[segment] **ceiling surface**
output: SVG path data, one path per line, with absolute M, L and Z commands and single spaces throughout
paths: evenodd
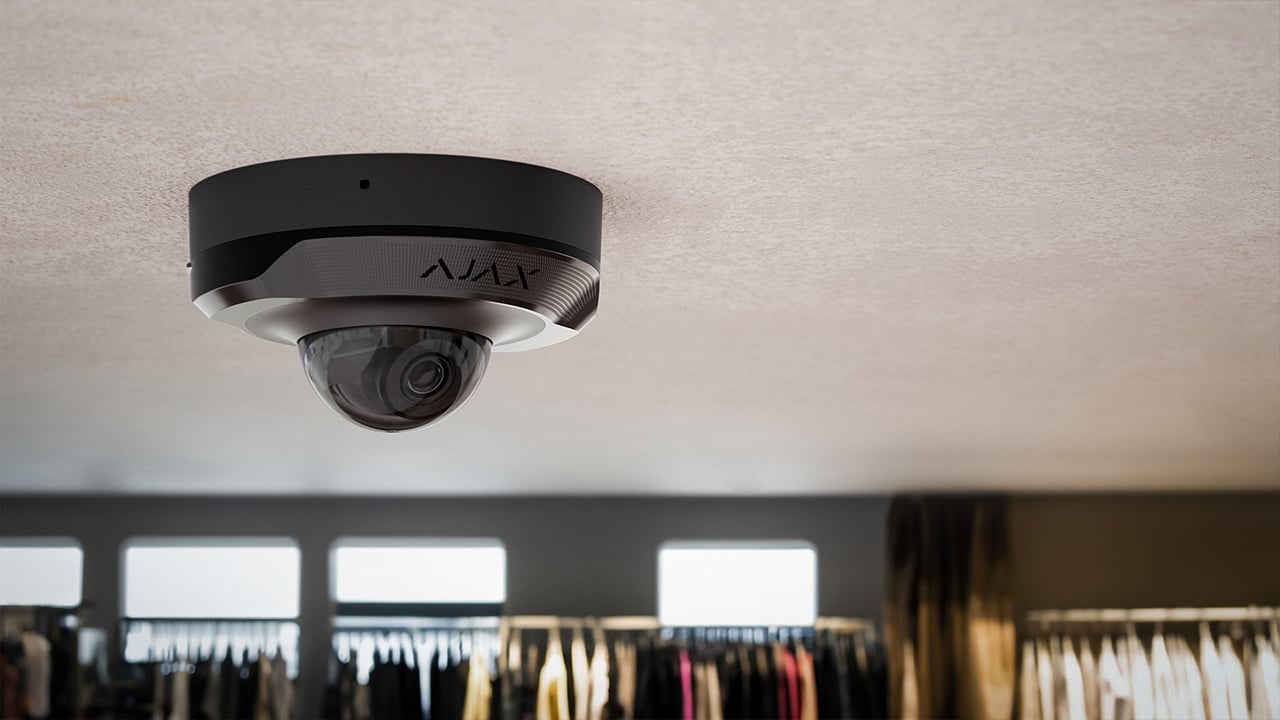
M 645 2 L 25 2 L 0 2 L 0 492 L 248 493 L 868 493 L 912 489 L 1113 490 L 1280 488 L 1280 3 L 1247 1 L 880 3 L 650 0 Z M 440 426 L 394 436 L 349 425 L 323 405 L 305 381 L 296 352 L 209 321 L 188 301 L 185 191 L 203 176 L 244 164 L 301 155 L 380 151 L 473 154 L 549 165 L 590 179 L 605 193 L 602 297 L 597 319 L 574 341 L 536 352 L 497 355 L 471 403 Z

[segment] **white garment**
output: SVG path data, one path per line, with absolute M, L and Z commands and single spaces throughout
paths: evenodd
M 1064 667 L 1063 638 L 1055 636 L 1050 641 L 1050 654 L 1054 679 L 1054 717 L 1058 720 L 1070 720 L 1068 713 L 1068 697 Z
M 1056 718 L 1054 693 L 1055 685 L 1055 679 L 1052 660 L 1049 648 L 1045 642 L 1037 642 L 1037 662 L 1038 684 L 1041 706 L 1041 719 L 1050 720 Z
M 1175 709 L 1179 707 L 1178 688 L 1175 682 L 1174 670 L 1165 639 L 1162 634 L 1156 634 L 1152 641 L 1151 668 L 1153 682 L 1154 718 L 1184 717 L 1182 712 L 1175 713 Z
M 1224 636 L 1219 638 L 1218 649 L 1226 679 L 1229 716 L 1232 720 L 1249 720 L 1244 670 L 1230 639 Z
M 1118 664 L 1128 686 L 1127 706 L 1122 715 L 1117 709 L 1117 718 L 1121 720 L 1133 720 L 1133 688 L 1131 668 L 1131 658 L 1125 638 L 1120 638 L 1115 641 Z
M 575 630 L 572 641 L 571 654 L 571 668 L 575 701 L 574 715 L 572 717 L 576 720 L 583 720 L 588 717 L 590 696 L 590 674 L 589 665 L 584 638 L 579 630 Z
M 1036 654 L 1034 644 L 1029 641 L 1024 641 L 1022 645 L 1022 652 L 1019 695 L 1019 720 L 1042 720 L 1040 711 L 1041 707 L 1036 675 Z
M 1207 626 L 1202 625 L 1200 630 L 1201 638 L 1201 648 L 1200 665 L 1208 720 L 1231 720 L 1226 673 L 1221 658 L 1215 646 Z
M 1131 677 L 1130 682 L 1133 699 L 1133 720 L 1155 720 L 1154 690 L 1150 665 L 1142 642 L 1135 635 L 1126 639 L 1126 644 L 1130 661 L 1130 669 Z
M 610 688 L 608 655 L 604 641 L 596 643 L 589 667 L 590 683 L 589 712 L 587 716 L 588 720 L 603 720 L 604 714 L 604 709 L 608 702 Z
M 1062 673 L 1064 681 L 1066 720 L 1086 720 L 1084 687 L 1082 671 L 1070 638 L 1066 638 L 1063 643 L 1062 660 Z
M 1251 717 L 1255 720 L 1280 720 L 1280 659 L 1277 655 L 1276 649 L 1266 637 L 1258 636 L 1255 640 L 1256 651 L 1250 669 L 1251 704 L 1252 712 Z
M 43 635 L 30 631 L 22 632 L 21 641 L 26 671 L 25 691 L 29 704 L 29 717 L 34 718 L 45 718 L 50 712 L 51 643 Z
M 1131 716 L 1131 691 L 1127 676 L 1123 673 L 1111 637 L 1103 638 L 1098 663 L 1099 708 L 1099 720 L 1128 720 Z
M 1206 720 L 1206 711 L 1200 671 L 1190 647 L 1185 640 L 1179 638 L 1178 648 L 1179 652 L 1175 664 L 1180 663 L 1182 670 L 1180 677 L 1184 689 L 1183 714 L 1189 720 Z
M 1099 720 L 1099 701 L 1097 667 L 1088 638 L 1082 638 L 1079 656 L 1085 695 L 1085 712 L 1087 720 Z

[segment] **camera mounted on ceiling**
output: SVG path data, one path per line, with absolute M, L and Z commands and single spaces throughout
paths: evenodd
M 192 300 L 206 315 L 264 339 L 299 346 L 305 371 L 317 393 L 336 411 L 362 426 L 392 432 L 425 426 L 456 410 L 477 387 L 492 352 L 527 350 L 562 342 L 575 335 L 594 315 L 598 302 L 602 195 L 586 180 L 544 167 L 492 159 L 442 155 L 364 154 L 297 158 L 236 168 L 207 178 L 189 190 Z

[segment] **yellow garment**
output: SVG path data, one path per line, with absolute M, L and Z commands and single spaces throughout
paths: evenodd
M 553 636 L 548 648 L 546 660 L 540 673 L 535 720 L 570 720 L 567 685 L 568 674 L 558 636 L 558 630 L 552 630 Z
M 622 711 L 621 720 L 633 720 L 636 683 L 636 650 L 634 645 L 615 640 L 614 647 L 614 654 L 618 668 L 618 686 L 616 690 L 616 700 Z
M 463 720 L 489 720 L 491 712 L 492 684 L 487 661 L 482 650 L 478 650 L 470 657 L 463 713 Z

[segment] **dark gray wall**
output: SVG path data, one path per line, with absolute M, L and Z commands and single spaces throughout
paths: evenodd
M 1280 493 L 1258 494 L 1193 495 L 1014 496 L 1010 508 L 1014 592 L 1017 605 L 1024 609 L 1070 608 L 1199 607 L 1250 605 L 1280 605 Z
M 508 613 L 517 614 L 606 615 L 656 613 L 656 560 L 659 543 L 672 539 L 804 539 L 818 547 L 819 611 L 823 615 L 879 618 L 883 591 L 883 546 L 888 500 L 883 498 L 587 498 L 466 498 L 165 498 L 77 497 L 0 497 L 0 535 L 49 535 L 78 537 L 85 550 L 84 598 L 89 607 L 83 620 L 90 625 L 114 628 L 120 615 L 119 554 L 122 541 L 131 536 L 181 536 L 274 535 L 295 537 L 302 549 L 302 660 L 299 690 L 303 717 L 318 716 L 327 650 L 326 632 L 307 632 L 307 628 L 326 627 L 332 611 L 328 590 L 328 549 L 334 538 L 347 535 L 498 537 L 506 544 L 508 559 Z

